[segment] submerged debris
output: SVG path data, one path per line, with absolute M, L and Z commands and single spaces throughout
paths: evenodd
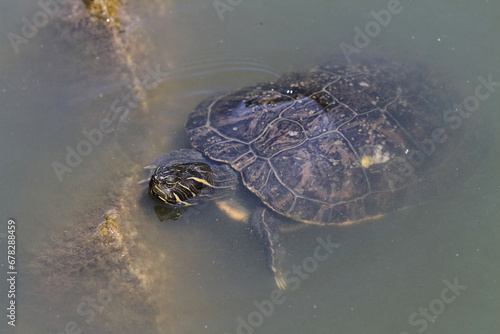
M 98 18 L 111 25 L 119 27 L 120 21 L 118 15 L 118 9 L 122 4 L 122 0 L 82 0 L 86 7 L 92 15 Z

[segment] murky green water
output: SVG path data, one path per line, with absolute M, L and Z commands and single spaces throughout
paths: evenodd
M 211 204 L 178 221 L 159 222 L 142 187 L 134 184 L 143 178 L 141 169 L 166 151 L 190 147 L 183 126 L 188 114 L 205 96 L 270 80 L 288 71 L 302 69 L 326 62 L 332 56 L 356 46 L 360 53 L 382 53 L 406 60 L 422 62 L 449 75 L 467 96 L 474 95 L 480 76 L 500 82 L 499 2 L 431 1 L 354 1 L 218 1 L 143 1 L 128 9 L 133 14 L 126 32 L 136 46 L 119 72 L 91 49 L 78 46 L 78 29 L 59 24 L 57 15 L 15 47 L 9 40 L 9 32 L 23 36 L 23 16 L 32 22 L 42 9 L 36 2 L 12 1 L 1 4 L 0 81 L 1 120 L 0 124 L 1 226 L 0 235 L 1 277 L 7 278 L 7 223 L 10 218 L 16 222 L 17 242 L 16 328 L 7 324 L 9 285 L 1 278 L 2 333 L 57 333 L 66 332 L 97 333 L 121 333 L 127 330 L 111 326 L 123 309 L 134 313 L 134 301 L 119 292 L 97 305 L 92 321 L 77 308 L 82 302 L 99 296 L 99 283 L 68 279 L 80 293 L 43 291 L 44 277 L 37 277 L 30 266 L 43 249 L 52 246 L 64 249 L 64 242 L 49 243 L 51 238 L 82 231 L 82 221 L 91 210 L 111 208 L 109 192 L 126 185 L 122 192 L 129 216 L 129 229 L 138 231 L 135 240 L 144 247 L 135 263 L 159 263 L 143 272 L 151 277 L 144 293 L 151 294 L 158 316 L 129 327 L 129 332 L 200 333 L 369 333 L 499 333 L 499 307 L 500 171 L 500 87 L 496 87 L 466 122 L 474 122 L 487 139 L 478 143 L 477 150 L 490 149 L 481 160 L 469 162 L 478 167 L 475 175 L 446 194 L 425 204 L 369 223 L 343 228 L 305 228 L 285 235 L 290 270 L 295 265 L 309 265 L 320 236 L 339 245 L 328 258 L 297 278 L 296 288 L 277 296 L 258 244 L 243 225 L 235 224 Z M 113 121 L 118 127 L 89 148 L 84 146 L 85 137 L 111 115 L 124 116 Z M 145 79 L 153 71 L 159 79 L 135 105 L 128 98 L 136 93 L 133 81 Z M 79 148 L 88 154 L 59 176 L 54 170 L 54 161 L 65 165 L 68 152 Z M 368 29 L 369 39 L 356 39 L 357 29 Z M 128 105 L 128 114 L 115 110 Z M 382 10 L 389 10 L 391 17 L 383 17 Z M 377 12 L 382 24 L 374 23 Z

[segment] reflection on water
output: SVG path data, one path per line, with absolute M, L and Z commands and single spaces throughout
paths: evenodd
M 80 328 L 83 333 L 117 332 L 208 333 L 301 333 L 305 331 L 359 333 L 433 333 L 498 332 L 498 238 L 499 163 L 498 114 L 500 99 L 497 85 L 467 120 L 488 136 L 482 145 L 493 145 L 492 153 L 470 163 L 478 169 L 466 183 L 424 205 L 392 214 L 381 220 L 344 228 L 304 228 L 284 234 L 290 271 L 312 259 L 320 237 L 341 245 L 305 277 L 296 290 L 273 296 L 274 285 L 257 242 L 241 224 L 236 224 L 210 204 L 186 218 L 160 223 L 143 186 L 137 184 L 145 175 L 142 168 L 167 151 L 190 147 L 183 126 L 189 112 L 206 96 L 273 79 L 282 73 L 322 63 L 340 51 L 340 42 L 352 43 L 357 30 L 375 19 L 370 13 L 388 9 L 387 1 L 350 1 L 293 3 L 243 2 L 220 19 L 211 2 L 158 1 L 125 3 L 125 13 L 134 13 L 122 21 L 126 30 L 115 35 L 124 44 L 105 43 L 115 32 L 96 42 L 77 16 L 55 16 L 15 52 L 6 38 L 0 48 L 2 116 L 0 136 L 3 220 L 14 218 L 18 224 L 19 284 L 18 332 L 73 332 Z M 447 0 L 435 2 L 401 2 L 403 9 L 360 51 L 382 53 L 411 61 L 416 60 L 449 74 L 466 95 L 474 95 L 478 76 L 498 81 L 498 4 L 491 2 L 458 6 Z M 22 34 L 23 16 L 32 21 L 33 15 L 42 9 L 35 3 L 26 1 L 2 5 L 1 31 Z M 104 223 L 110 235 L 116 228 L 124 230 L 124 239 L 98 240 L 99 227 Z M 154 70 L 165 73 L 158 84 L 144 90 L 142 82 Z M 59 181 L 52 164 L 56 161 L 72 169 Z M 113 132 L 94 133 L 104 119 L 111 120 Z M 67 162 L 68 147 L 80 154 L 71 167 Z M 2 320 L 1 329 L 13 330 Z M 6 282 L 0 284 L 4 299 Z

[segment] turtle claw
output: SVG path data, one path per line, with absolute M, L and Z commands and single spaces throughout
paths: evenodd
M 282 243 L 282 238 L 278 227 L 279 219 L 276 218 L 273 213 L 263 207 L 259 207 L 254 212 L 249 222 L 253 233 L 258 237 L 267 258 L 268 267 L 272 273 L 279 289 L 286 290 L 287 284 L 283 276 L 282 269 L 286 253 L 286 252 Z
M 282 273 L 275 268 L 273 266 L 272 271 L 273 271 L 276 284 L 280 290 L 286 290 L 287 288 L 287 284 L 285 279 L 284 278 Z

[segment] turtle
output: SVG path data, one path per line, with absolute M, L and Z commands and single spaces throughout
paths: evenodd
M 457 121 L 458 112 L 451 109 L 459 94 L 457 89 L 425 66 L 384 56 L 370 56 L 348 63 L 335 60 L 307 71 L 284 74 L 274 82 L 261 83 L 235 91 L 213 96 L 201 102 L 188 116 L 186 130 L 193 148 L 165 154 L 152 164 L 148 192 L 154 199 L 174 207 L 195 205 L 207 200 L 228 197 L 239 183 L 260 199 L 247 222 L 264 247 L 268 265 L 279 289 L 286 289 L 287 280 L 283 272 L 285 252 L 280 229 L 287 221 L 316 225 L 346 225 L 375 219 L 423 201 L 454 183 L 458 168 L 462 169 L 463 144 L 467 142 L 467 126 Z

